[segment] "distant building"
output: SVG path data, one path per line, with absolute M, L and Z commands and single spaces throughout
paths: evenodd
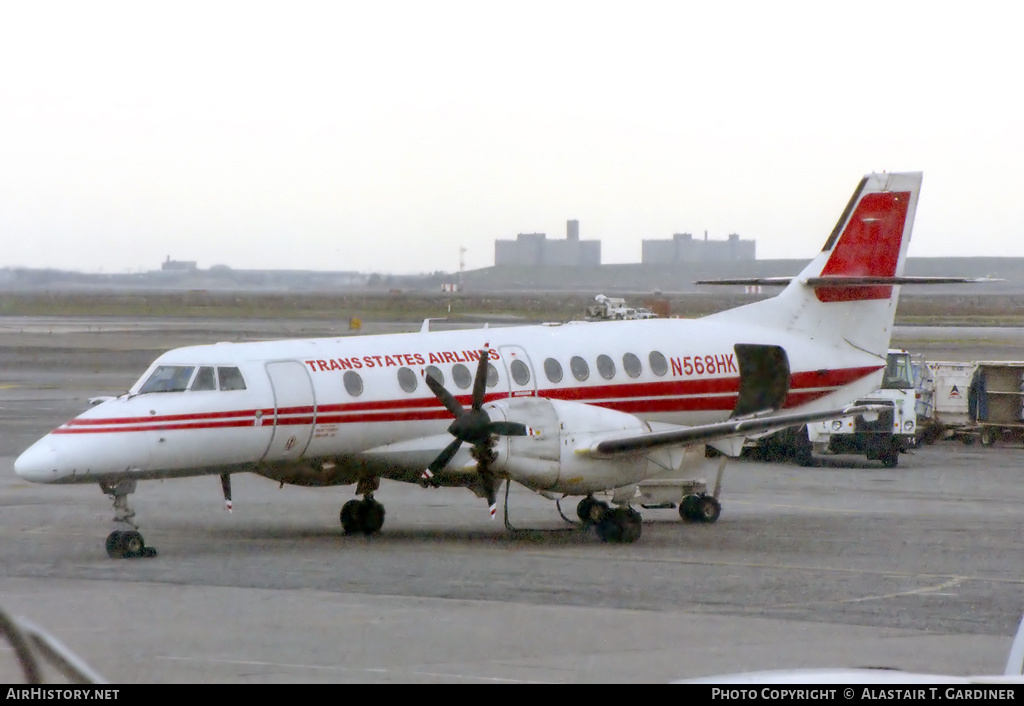
M 546 235 L 542 233 L 519 233 L 515 240 L 495 240 L 495 266 L 555 266 L 582 267 L 597 266 L 601 264 L 600 241 L 596 240 L 580 241 L 579 236 L 579 221 L 570 219 L 567 223 L 567 236 L 565 240 L 547 240 Z
M 755 261 L 755 240 L 741 240 L 738 234 L 730 234 L 726 240 L 708 240 L 706 232 L 703 240 L 695 240 L 690 233 L 673 234 L 672 240 L 642 240 L 642 264 L 671 264 L 728 261 Z
M 193 261 L 179 261 L 171 260 L 170 256 L 167 256 L 166 260 L 161 264 L 161 271 L 192 272 L 197 270 L 197 262 Z

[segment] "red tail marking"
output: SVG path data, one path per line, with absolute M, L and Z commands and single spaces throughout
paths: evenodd
M 822 276 L 895 276 L 911 192 L 868 193 L 861 199 L 821 272 Z M 891 286 L 868 285 L 853 287 L 816 287 L 816 294 L 820 302 L 831 302 L 888 299 L 891 295 Z

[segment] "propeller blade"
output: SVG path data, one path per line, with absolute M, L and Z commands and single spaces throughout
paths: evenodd
M 231 482 L 230 475 L 225 473 L 220 475 L 222 489 L 225 500 L 226 508 L 229 513 L 232 512 Z
M 421 476 L 427 481 L 433 478 L 434 474 L 444 468 L 453 457 L 460 447 L 462 443 L 462 439 L 456 438 L 431 463 Z
M 491 519 L 494 520 L 496 515 L 496 480 L 493 473 L 488 469 L 481 474 Z
M 426 384 L 452 415 L 458 418 L 465 414 L 465 410 L 453 395 L 445 389 L 441 383 L 432 376 L 426 375 Z
M 478 368 L 476 374 L 473 388 L 472 407 L 473 411 L 478 411 L 482 408 L 485 392 L 486 381 L 488 369 L 489 352 L 486 348 L 480 351 Z
M 495 519 L 496 511 L 496 479 L 490 465 L 496 460 L 496 454 L 491 447 L 491 443 L 485 442 L 473 447 L 471 454 L 477 462 L 477 468 L 488 504 L 491 519 Z
M 491 422 L 489 426 L 490 433 L 505 436 L 527 436 L 531 435 L 531 428 L 521 423 L 502 421 Z

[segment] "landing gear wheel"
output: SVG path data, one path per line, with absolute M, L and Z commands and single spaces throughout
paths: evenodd
M 122 534 L 121 543 L 126 557 L 138 557 L 142 555 L 145 548 L 145 544 L 142 535 L 136 531 L 127 531 Z
M 690 494 L 683 497 L 678 509 L 679 514 L 682 520 L 689 522 L 697 521 L 699 518 L 699 510 L 700 496 Z
M 587 496 L 580 501 L 577 507 L 577 516 L 585 525 L 598 524 L 610 511 L 608 505 L 603 502 L 595 500 L 592 496 Z
M 143 537 L 138 531 L 117 531 L 111 532 L 106 541 L 106 552 L 112 558 L 147 558 L 156 556 L 157 552 L 154 548 L 146 546 Z
M 360 531 L 366 535 L 374 534 L 380 531 L 384 522 L 385 511 L 382 504 L 372 499 L 368 498 L 362 501 L 357 509 L 357 515 L 359 519 Z
M 642 531 L 642 519 L 639 513 L 629 506 L 616 509 L 614 516 L 620 523 L 622 530 L 622 534 L 620 540 L 623 543 L 632 543 L 636 541 L 640 538 Z
M 105 546 L 108 556 L 112 558 L 124 558 L 122 538 L 123 531 L 113 531 L 107 537 Z
M 718 500 L 714 497 L 709 495 L 700 496 L 697 508 L 697 519 L 702 522 L 710 524 L 716 522 L 721 513 L 721 506 Z
M 354 499 L 347 502 L 342 506 L 340 513 L 340 520 L 346 535 L 360 533 L 368 535 L 379 532 L 384 522 L 385 510 L 383 505 L 370 497 L 362 499 Z
M 596 526 L 597 534 L 602 541 L 613 543 L 633 543 L 640 537 L 642 530 L 642 518 L 638 512 L 629 507 L 619 507 L 607 514 Z
M 596 524 L 596 532 L 601 541 L 608 543 L 620 543 L 622 535 L 622 528 L 610 516 Z
M 358 508 L 362 501 L 357 499 L 353 499 L 345 503 L 342 507 L 340 513 L 340 522 L 346 535 L 357 533 L 360 529 L 359 525 Z

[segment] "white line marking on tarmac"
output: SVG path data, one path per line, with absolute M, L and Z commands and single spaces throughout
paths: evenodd
M 283 663 L 248 660 L 237 660 L 214 658 L 183 657 L 167 655 L 156 655 L 157 659 L 182 662 L 200 662 L 249 666 L 347 672 L 361 672 L 379 674 L 391 674 L 397 676 L 406 675 L 446 678 L 451 678 L 498 683 L 533 683 L 538 684 L 551 682 L 494 677 L 487 677 L 455 673 L 432 672 L 413 670 L 396 670 L 364 667 L 358 668 L 339 666 Z

